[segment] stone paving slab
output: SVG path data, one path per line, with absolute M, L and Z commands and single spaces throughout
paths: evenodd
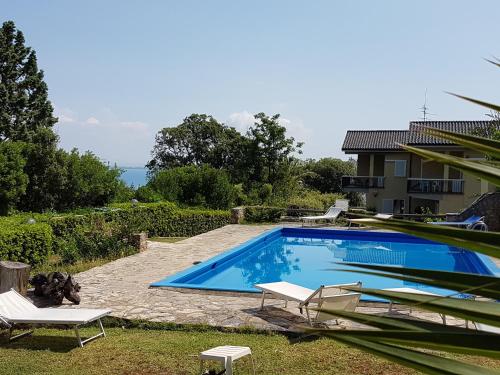
M 177 290 L 170 288 L 149 288 L 150 284 L 192 266 L 194 261 L 204 261 L 222 252 L 241 244 L 262 233 L 278 226 L 275 225 L 229 225 L 176 243 L 149 242 L 148 250 L 144 252 L 120 259 L 75 275 L 76 279 L 82 287 L 80 307 L 91 308 L 111 308 L 115 317 L 163 322 L 174 322 L 180 324 L 204 324 L 227 327 L 242 327 L 249 326 L 260 329 L 283 330 L 295 329 L 297 325 L 307 323 L 299 313 L 295 303 L 289 303 L 287 309 L 283 308 L 283 301 L 266 299 L 266 309 L 260 311 L 260 300 L 252 296 L 206 293 L 194 290 Z M 387 305 L 364 303 L 356 311 L 378 314 L 387 314 Z M 441 322 L 437 314 L 415 310 L 411 316 Z M 339 329 L 355 324 L 341 319 Z M 460 325 L 464 322 L 450 318 L 448 323 Z M 399 313 L 407 314 L 408 310 L 401 306 Z

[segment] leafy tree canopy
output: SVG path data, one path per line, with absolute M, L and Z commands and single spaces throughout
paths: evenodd
M 43 71 L 38 69 L 36 54 L 30 47 L 26 47 L 23 33 L 17 29 L 12 21 L 6 21 L 0 29 L 0 140 L 6 140 L 32 142 L 35 133 L 41 128 L 50 128 L 58 121 L 53 115 L 53 108 L 48 98 L 48 88 L 43 79 Z
M 193 114 L 184 119 L 182 123 L 175 127 L 168 127 L 161 130 L 156 137 L 156 143 L 152 152 L 152 159 L 146 166 L 153 172 L 165 169 L 189 165 L 199 166 L 205 164 L 209 165 L 215 168 L 224 168 L 233 172 L 242 153 L 241 147 L 243 136 L 234 129 L 219 122 L 211 116 L 203 114 Z
M 5 215 L 11 207 L 12 209 L 25 192 L 28 180 L 28 176 L 24 172 L 25 160 L 23 157 L 24 143 L 8 141 L 0 143 L 0 214 Z

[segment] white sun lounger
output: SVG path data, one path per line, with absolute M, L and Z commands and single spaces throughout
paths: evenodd
M 0 294 L 0 322 L 7 326 L 10 331 L 9 336 L 10 341 L 32 334 L 32 331 L 22 333 L 12 337 L 13 330 L 16 324 L 43 325 L 71 325 L 75 331 L 79 347 L 83 347 L 84 344 L 101 336 L 105 337 L 105 332 L 101 320 L 101 318 L 110 314 L 111 309 L 69 309 L 47 308 L 39 308 L 34 305 L 27 299 L 13 289 L 10 291 Z M 79 333 L 79 327 L 94 321 L 98 321 L 100 333 L 92 337 L 82 340 Z
M 345 199 L 337 199 L 334 205 L 330 207 L 324 215 L 316 216 L 307 216 L 301 217 L 302 225 L 303 227 L 306 222 L 312 223 L 319 220 L 332 220 L 334 223 L 337 218 L 343 211 L 347 212 L 349 205 L 349 201 Z
M 378 213 L 369 218 L 382 219 L 391 219 L 393 218 L 393 214 L 388 214 Z M 352 224 L 352 219 L 348 219 L 348 228 L 350 228 Z
M 321 310 L 322 309 L 335 310 L 354 311 L 360 299 L 361 293 L 344 292 L 343 287 L 361 287 L 361 282 L 348 284 L 342 284 L 326 286 L 322 286 L 314 290 L 297 285 L 282 281 L 255 285 L 255 288 L 262 290 L 261 310 L 263 309 L 266 294 L 270 294 L 281 299 L 285 300 L 285 308 L 288 301 L 294 301 L 299 302 L 299 309 L 302 315 L 304 307 L 305 308 L 308 321 L 312 326 L 312 321 L 321 322 L 335 319 L 337 324 L 339 323 L 335 317 Z M 316 305 L 314 307 L 319 309 L 313 319 L 309 310 L 312 304 Z
M 305 216 L 301 218 L 302 223 L 303 227 L 305 223 L 309 223 L 312 225 L 315 221 L 324 220 L 330 220 L 334 222 L 343 210 L 341 208 L 332 206 L 328 210 L 324 215 L 316 216 Z

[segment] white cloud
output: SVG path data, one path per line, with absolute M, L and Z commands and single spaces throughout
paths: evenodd
M 308 139 L 311 133 L 311 130 L 305 127 L 301 120 L 292 121 L 288 119 L 284 118 L 280 118 L 279 121 L 280 125 L 284 126 L 287 130 L 287 135 L 294 137 L 295 140 L 299 142 L 307 142 Z
M 60 137 L 60 146 L 67 150 L 78 148 L 81 152 L 92 151 L 100 158 L 113 164 L 133 166 L 143 166 L 149 159 L 151 150 L 154 144 L 155 129 L 147 123 L 139 121 L 126 121 L 121 119 L 109 109 L 104 108 L 97 111 L 96 116 L 89 117 L 85 120 L 78 120 L 78 116 L 70 110 L 58 111 L 59 123 L 56 129 Z M 61 114 L 65 116 L 62 122 Z M 71 121 L 71 126 L 66 125 Z
M 76 120 L 76 113 L 71 110 L 67 108 L 61 108 L 55 107 L 54 114 L 58 119 L 58 123 L 74 123 Z
M 255 120 L 254 115 L 249 112 L 245 110 L 241 112 L 237 112 L 230 114 L 226 124 L 234 128 L 243 133 L 247 133 L 246 132 L 250 126 L 254 125 Z
M 93 117 L 89 117 L 85 122 L 86 124 L 93 125 L 98 125 L 100 122 L 97 118 Z
M 291 120 L 286 118 L 280 117 L 279 120 L 280 125 L 286 127 L 287 131 L 287 135 L 294 137 L 296 141 L 302 142 L 303 141 L 307 141 L 311 133 L 310 129 L 306 128 L 302 121 L 298 120 Z M 245 110 L 241 112 L 236 112 L 231 114 L 226 122 L 227 125 L 234 127 L 242 133 L 246 133 L 249 127 L 254 125 L 255 121 L 254 115 L 249 112 Z
M 149 130 L 149 126 L 146 123 L 138 121 L 132 121 L 130 122 L 121 122 L 120 125 L 124 128 L 135 131 L 140 132 L 144 132 Z

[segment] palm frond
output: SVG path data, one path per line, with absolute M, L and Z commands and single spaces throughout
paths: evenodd
M 441 296 L 434 296 L 412 293 L 401 292 L 368 288 L 363 288 L 345 287 L 344 289 L 362 293 L 389 300 L 420 307 L 423 309 L 472 321 L 500 327 L 500 305 L 495 302 L 478 301 L 458 298 L 449 298 Z
M 357 337 L 353 337 L 346 335 L 328 335 L 338 341 L 382 357 L 392 361 L 421 371 L 427 374 L 438 375 L 499 375 L 497 371 L 430 354 L 408 349 L 395 345 L 375 342 Z
M 496 58 L 494 59 L 497 61 L 495 61 L 488 59 L 485 58 L 486 61 L 492 64 L 498 66 L 496 67 L 500 67 L 500 60 Z
M 476 333 L 476 331 L 466 330 L 470 332 L 448 332 L 444 331 L 424 332 L 405 330 L 331 330 L 325 329 L 321 332 L 312 328 L 311 333 L 319 334 L 332 337 L 341 336 L 345 335 L 381 343 L 390 343 L 410 347 L 434 350 L 444 350 L 457 353 L 472 355 L 484 356 L 496 359 L 500 359 L 500 336 L 489 333 Z M 330 312 L 335 315 L 335 310 Z
M 390 229 L 416 236 L 462 248 L 464 248 L 495 257 L 500 258 L 500 233 L 494 232 L 487 232 L 466 230 L 439 225 L 435 225 L 394 219 L 364 218 L 352 219 L 352 222 L 364 225 L 368 225 Z
M 500 278 L 476 274 L 449 271 L 429 270 L 420 269 L 405 267 L 401 267 L 377 265 L 345 262 L 340 262 L 339 265 L 343 265 L 374 270 L 376 271 L 368 271 L 344 269 L 335 269 L 335 271 L 359 273 L 382 277 L 391 278 L 457 291 L 461 293 L 467 293 L 497 300 L 500 300 Z
M 457 94 L 452 93 L 450 92 L 446 92 L 449 94 L 465 100 L 482 106 L 498 112 L 500 111 L 500 106 L 494 104 L 479 100 L 464 96 Z
M 459 144 L 467 148 L 482 152 L 489 155 L 493 157 L 500 158 L 500 141 L 488 138 L 482 137 L 466 134 L 461 134 L 434 128 L 422 126 L 422 131 L 426 134 L 444 139 L 451 141 L 456 144 Z
M 436 161 L 441 163 L 446 164 L 470 174 L 472 174 L 478 177 L 486 180 L 496 185 L 500 185 L 500 169 L 481 163 L 450 155 L 406 145 L 399 145 L 404 149 L 421 156 L 427 159 Z

